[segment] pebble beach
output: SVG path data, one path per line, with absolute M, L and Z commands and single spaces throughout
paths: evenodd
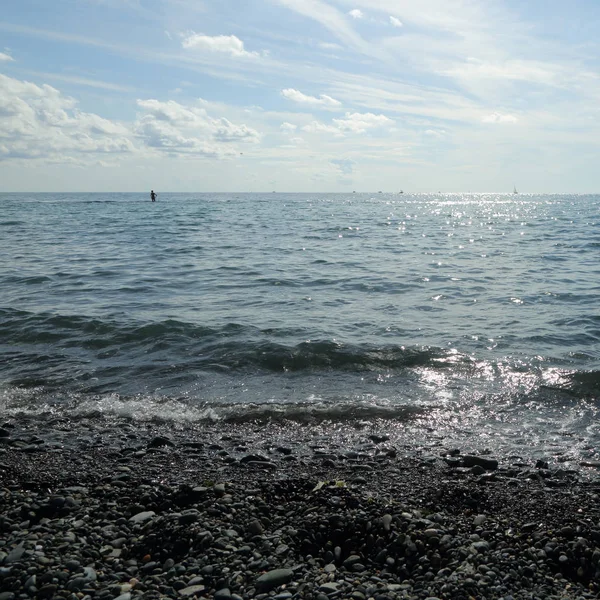
M 141 598 L 367 600 L 426 599 L 597 599 L 600 589 L 600 465 L 592 462 L 564 465 L 524 456 L 494 456 L 484 451 L 470 454 L 438 444 L 410 448 L 380 420 L 338 428 L 335 424 L 301 425 L 294 423 L 209 423 L 181 426 L 100 418 L 76 421 L 61 418 L 44 422 L 28 417 L 10 419 L 0 430 L 0 600 L 35 598 L 75 600 L 129 600 Z

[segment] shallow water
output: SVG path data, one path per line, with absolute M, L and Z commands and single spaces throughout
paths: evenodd
M 154 204 L 143 194 L 0 194 L 0 402 L 5 414 L 127 415 L 135 419 L 179 420 L 289 418 L 303 422 L 387 419 L 411 441 L 436 439 L 504 452 L 597 458 L 600 373 L 600 233 L 598 215 L 600 196 L 456 195 L 161 194 Z

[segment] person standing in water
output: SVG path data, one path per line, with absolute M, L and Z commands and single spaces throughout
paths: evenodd
M 151 197 L 151 201 L 154 202 L 156 201 L 157 194 L 153 191 L 155 190 L 151 190 L 150 197 Z

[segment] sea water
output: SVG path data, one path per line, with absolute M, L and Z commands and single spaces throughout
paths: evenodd
M 281 419 L 305 423 L 358 424 L 380 419 L 382 428 L 394 429 L 409 444 L 438 442 L 516 454 L 597 459 L 600 376 L 600 196 L 465 194 L 160 194 L 155 204 L 145 194 L 0 194 L 0 408 L 5 416 L 92 418 L 125 417 L 140 421 L 158 419 L 176 422 Z

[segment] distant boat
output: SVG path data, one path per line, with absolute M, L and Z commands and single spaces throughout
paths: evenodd
M 513 194 L 518 194 L 518 192 L 516 187 L 514 184 Z
M 399 190 L 401 191 L 398 193 L 403 194 L 404 193 L 403 190 Z

